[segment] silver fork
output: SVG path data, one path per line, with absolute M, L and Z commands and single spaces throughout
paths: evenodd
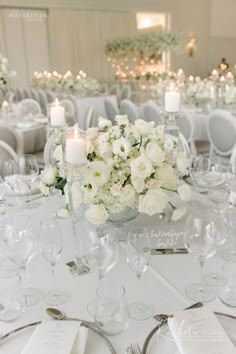
M 131 344 L 131 353 L 134 354 L 142 354 L 141 350 L 138 344 L 139 343 L 135 343 Z

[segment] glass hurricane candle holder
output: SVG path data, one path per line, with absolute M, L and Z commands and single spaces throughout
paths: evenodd
M 72 127 L 66 129 L 63 135 L 62 145 L 63 153 L 63 164 L 71 168 L 72 169 L 78 167 L 85 166 L 87 163 L 87 156 L 86 139 L 86 135 L 84 131 L 79 128 L 78 124 L 76 124 Z
M 172 81 L 169 85 L 164 88 L 163 97 L 163 101 L 164 111 L 169 114 L 172 114 L 180 112 L 181 104 L 181 92 L 178 86 L 173 82 Z

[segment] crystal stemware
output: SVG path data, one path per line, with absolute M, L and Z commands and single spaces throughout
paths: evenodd
M 147 270 L 149 263 L 151 255 L 150 241 L 148 232 L 146 228 L 140 227 L 135 227 L 129 231 L 128 235 L 127 244 L 126 251 L 127 249 L 127 261 L 131 269 L 135 274 L 138 279 L 140 279 L 143 273 Z M 143 320 L 147 319 L 151 317 L 153 313 L 153 307 L 140 301 L 138 301 L 133 303 L 129 304 L 129 314 L 131 318 L 138 320 Z
M 21 283 L 24 276 L 28 261 L 30 260 L 35 253 L 38 247 L 38 241 L 36 232 L 34 228 L 30 217 L 26 215 L 11 214 L 13 215 L 5 215 L 1 221 L 1 243 L 3 252 L 8 258 L 11 261 L 19 267 L 20 273 L 20 277 Z M 41 300 L 42 296 L 42 292 L 39 290 L 31 287 L 29 288 L 24 288 L 17 291 L 13 297 L 20 300 L 25 306 L 29 306 L 33 305 L 37 303 Z
M 202 273 L 204 265 L 207 259 L 213 256 L 216 252 L 216 245 L 215 241 L 216 237 L 216 226 L 210 210 L 206 208 L 202 208 L 201 210 L 197 209 L 189 215 L 185 228 L 184 239 L 185 237 L 185 244 L 188 249 L 198 260 L 200 264 L 201 270 L 200 278 L 202 279 Z M 207 302 L 213 300 L 216 296 L 216 289 L 206 285 L 200 282 L 188 286 L 185 291 L 187 297 L 194 301 Z
M 61 254 L 63 245 L 61 232 L 58 224 L 56 220 L 51 218 L 41 220 L 40 225 L 40 246 L 41 252 L 45 259 L 50 263 L 52 271 L 52 275 L 55 282 L 55 269 L 56 263 L 59 258 Z M 65 291 L 60 290 L 56 289 L 51 289 L 44 297 L 44 301 L 49 305 L 59 305 L 64 303 L 69 300 L 69 294 Z
M 26 154 L 19 157 L 18 164 L 19 173 L 28 185 L 31 192 L 32 183 L 37 179 L 39 172 L 39 167 L 36 159 L 34 155 L 28 154 Z

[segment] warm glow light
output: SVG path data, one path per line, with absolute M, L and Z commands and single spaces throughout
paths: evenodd
M 73 128 L 73 137 L 74 139 L 78 139 L 79 137 L 79 125 L 76 123 Z
M 137 25 L 137 29 L 140 30 L 149 28 L 156 27 L 166 28 L 167 17 L 166 14 L 162 13 L 141 13 L 141 12 L 136 14 Z

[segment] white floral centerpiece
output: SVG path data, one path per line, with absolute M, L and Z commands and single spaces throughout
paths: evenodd
M 111 121 L 100 117 L 98 128 L 89 128 L 86 133 L 88 165 L 82 182 L 75 181 L 71 186 L 72 192 L 73 204 L 78 207 L 83 201 L 82 188 L 86 189 L 86 201 L 88 205 L 86 216 L 91 223 L 100 224 L 106 222 L 111 214 L 122 212 L 127 208 L 137 208 L 139 212 L 151 215 L 162 213 L 169 204 L 173 209 L 172 220 L 177 220 L 185 214 L 186 208 L 176 208 L 173 204 L 173 194 L 177 195 L 182 200 L 187 201 L 190 197 L 190 190 L 188 186 L 180 183 L 176 172 L 187 175 L 188 160 L 184 152 L 178 152 L 175 139 L 171 137 L 165 137 L 164 126 L 138 119 L 132 124 L 125 115 L 119 115 L 115 117 L 117 125 L 113 126 Z M 62 191 L 68 203 L 68 188 L 66 180 L 60 171 L 60 167 L 48 166 L 41 174 L 40 188 L 44 194 L 48 194 L 53 186 Z M 61 160 L 61 145 L 55 152 L 58 161 Z M 177 154 L 176 163 L 172 163 L 173 152 Z M 65 214 L 65 210 L 61 213 Z

